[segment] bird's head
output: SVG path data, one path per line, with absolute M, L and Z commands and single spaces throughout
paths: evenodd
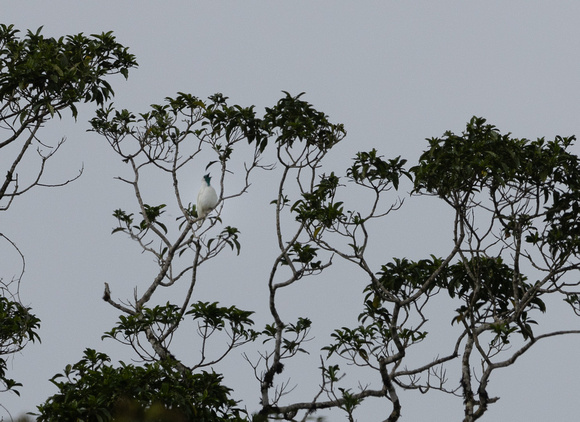
M 204 175 L 203 179 L 208 186 L 210 185 L 210 182 L 211 178 L 209 174 L 205 174 L 207 175 Z

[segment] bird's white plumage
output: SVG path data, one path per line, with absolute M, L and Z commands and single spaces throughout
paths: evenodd
M 198 194 L 197 199 L 197 209 L 198 217 L 204 218 L 217 204 L 218 200 L 217 194 L 214 188 L 210 184 L 210 178 L 207 174 L 202 180 L 202 185 Z

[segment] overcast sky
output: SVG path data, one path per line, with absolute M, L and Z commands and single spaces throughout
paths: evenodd
M 426 147 L 425 138 L 442 135 L 445 130 L 461 131 L 472 115 L 483 116 L 502 131 L 529 138 L 580 134 L 578 95 L 580 91 L 580 1 L 408 1 L 343 2 L 335 1 L 152 2 L 6 1 L 0 1 L 1 20 L 24 31 L 44 26 L 43 33 L 54 37 L 81 32 L 89 34 L 113 30 L 119 42 L 129 47 L 141 66 L 130 73 L 129 81 L 114 78 L 115 104 L 138 112 L 181 90 L 203 98 L 220 91 L 238 105 L 255 105 L 259 111 L 276 103 L 284 90 L 294 94 L 306 91 L 305 99 L 347 128 L 348 136 L 332 155 L 334 165 L 344 167 L 356 151 L 375 147 L 387 157 L 402 155 L 413 162 Z M 84 165 L 84 175 L 75 183 L 59 189 L 38 190 L 18 200 L 0 220 L 0 230 L 17 243 L 26 256 L 27 266 L 21 289 L 22 298 L 42 320 L 42 344 L 31 345 L 10 363 L 11 376 L 24 383 L 21 396 L 3 394 L 0 400 L 14 415 L 29 411 L 55 391 L 47 380 L 69 363 L 77 362 L 86 346 L 110 353 L 114 361 L 133 357 L 128 351 L 99 337 L 115 323 L 117 312 L 101 300 L 104 282 L 108 282 L 116 295 L 130 297 L 134 286 L 151 275 L 151 264 L 127 238 L 110 235 L 114 222 L 110 213 L 121 204 L 130 204 L 129 189 L 113 178 L 125 171 L 104 140 L 86 130 L 95 108 L 82 106 L 77 124 L 69 117 L 48 125 L 41 136 L 52 142 L 65 136 L 69 139 L 50 167 L 49 176 L 56 181 L 73 176 Z M 497 373 L 490 386 L 491 394 L 503 397 L 491 407 L 486 420 L 535 421 L 577 419 L 577 395 L 580 390 L 580 370 L 577 359 L 580 342 L 577 338 L 561 338 L 535 346 L 513 367 Z M 443 254 L 451 236 L 444 214 L 436 207 L 419 206 L 408 210 L 385 227 L 384 262 L 393 256 Z M 237 271 L 255 271 L 249 281 L 208 274 L 199 291 L 202 298 L 253 307 L 256 299 L 265 299 L 266 270 L 251 260 L 230 258 Z M 332 327 L 349 323 L 338 319 L 356 316 L 360 309 L 342 310 L 343 298 L 361 292 L 365 280 L 344 279 L 318 284 L 316 293 L 296 293 L 287 306 L 306 313 L 318 305 Z M 426 397 L 410 395 L 403 401 L 403 420 L 461 420 L 462 401 L 435 394 Z M 244 248 L 257 249 L 273 225 L 256 225 L 272 197 L 240 202 L 240 210 L 226 210 L 234 221 L 249 224 Z M 238 377 L 232 376 L 230 387 L 242 386 L 248 409 L 257 409 L 258 385 L 246 382 L 251 372 L 240 367 Z M 358 417 L 360 421 L 378 420 L 385 404 Z M 202 167 L 191 178 L 192 201 L 203 173 Z M 571 319 L 565 328 L 578 327 L 568 312 L 561 317 Z M 331 290 L 337 297 L 321 300 Z M 270 322 L 265 313 L 256 319 Z M 319 366 L 316 352 L 313 367 Z

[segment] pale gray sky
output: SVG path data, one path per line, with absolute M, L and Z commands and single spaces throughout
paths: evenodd
M 412 162 L 426 146 L 425 138 L 442 135 L 445 130 L 460 132 L 473 114 L 484 117 L 503 131 L 530 138 L 580 134 L 578 95 L 580 91 L 580 3 L 576 1 L 375 1 L 371 2 L 309 1 L 136 2 L 0 1 L 1 21 L 23 30 L 44 26 L 44 35 L 89 34 L 112 30 L 122 44 L 129 46 L 141 66 L 127 80 L 114 79 L 115 104 L 134 111 L 145 111 L 148 105 L 182 90 L 203 98 L 220 91 L 240 105 L 272 106 L 282 95 L 281 90 L 307 93 L 304 98 L 335 121 L 344 123 L 349 134 L 333 155 L 331 165 L 344 166 L 357 151 L 375 147 L 387 157 L 402 155 Z M 47 380 L 69 363 L 77 362 L 86 346 L 110 353 L 114 360 L 132 358 L 131 352 L 99 337 L 116 321 L 117 312 L 101 300 L 104 282 L 109 282 L 115 295 L 130 297 L 139 280 L 150 276 L 150 263 L 126 237 L 111 235 L 113 209 L 132 203 L 128 188 L 112 178 L 125 171 L 104 140 L 86 130 L 94 109 L 83 106 L 76 125 L 70 117 L 47 125 L 43 138 L 54 141 L 65 135 L 69 140 L 52 162 L 49 175 L 57 180 L 75 175 L 84 162 L 85 173 L 76 183 L 56 190 L 37 190 L 21 199 L 0 219 L 0 230 L 16 241 L 28 260 L 20 295 L 42 320 L 41 344 L 31 345 L 9 365 L 13 377 L 24 383 L 21 397 L 4 394 L 1 402 L 15 415 L 29 411 L 55 391 Z M 580 390 L 580 368 L 577 362 L 578 338 L 560 338 L 534 347 L 514 367 L 497 373 L 490 386 L 491 393 L 503 397 L 488 411 L 487 420 L 534 421 L 577 419 L 577 395 Z M 387 224 L 378 264 L 394 256 L 443 254 L 451 236 L 440 208 L 427 209 L 420 201 Z M 207 282 L 200 285 L 200 297 L 263 310 L 268 262 L 262 270 L 255 254 L 237 260 L 229 256 L 230 265 L 238 265 L 236 273 L 250 272 L 248 281 L 207 273 Z M 297 287 L 288 300 L 288 310 L 301 315 L 323 307 L 327 326 L 353 325 L 360 308 L 343 310 L 344 298 L 359 294 L 366 281 L 355 278 L 318 282 L 306 296 Z M 403 395 L 403 420 L 460 421 L 462 412 L 461 399 L 451 399 L 435 393 L 427 396 Z M 273 226 L 252 224 L 268 211 L 269 198 L 241 200 L 239 210 L 225 210 L 248 237 L 242 238 L 243 248 L 256 249 Z M 228 386 L 241 388 L 249 410 L 257 408 L 258 385 L 247 381 L 252 371 L 240 360 Z M 360 421 L 379 420 L 387 402 L 358 415 Z M 311 374 L 319 365 L 316 350 L 304 368 Z M 201 167 L 191 180 L 193 201 L 203 171 Z M 568 312 L 560 316 L 570 329 L 579 325 Z M 331 290 L 338 297 L 322 305 L 320 299 Z M 255 317 L 260 323 L 269 322 L 268 314 Z M 152 192 L 165 186 L 152 185 Z

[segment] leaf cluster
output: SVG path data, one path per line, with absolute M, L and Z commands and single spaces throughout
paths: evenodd
M 319 248 L 317 248 L 309 244 L 303 244 L 299 242 L 294 242 L 289 250 L 288 249 L 287 255 L 291 260 L 293 262 L 302 264 L 306 268 L 310 268 L 314 270 L 319 269 L 322 263 L 320 260 L 314 261 L 317 256 L 317 252 Z M 282 256 L 281 261 L 281 265 L 289 265 L 286 258 Z
M 332 172 L 329 176 L 322 175 L 319 182 L 311 192 L 304 192 L 301 199 L 297 200 L 291 207 L 291 211 L 296 213 L 296 220 L 317 226 L 322 226 L 327 228 L 331 227 L 337 222 L 344 220 L 343 201 L 334 202 L 333 200 L 339 185 L 339 177 Z
M 142 234 L 153 225 L 160 227 L 167 235 L 167 226 L 157 219 L 166 211 L 162 210 L 167 206 L 162 204 L 155 206 L 144 204 L 143 207 L 143 218 L 138 225 L 133 225 L 133 214 L 117 208 L 113 213 L 113 217 L 117 219 L 119 226 L 113 229 L 112 234 L 120 231 L 135 230 Z
M 15 388 L 23 385 L 6 376 L 7 367 L 7 361 L 3 356 L 12 354 L 19 351 L 30 341 L 34 342 L 40 340 L 38 333 L 40 326 L 40 319 L 31 312 L 31 308 L 23 306 L 20 302 L 16 301 L 4 296 L 4 289 L 2 289 L 2 295 L 0 299 L 0 381 L 5 387 L 5 391 L 9 390 L 19 395 L 19 391 Z
M 43 37 L 40 27 L 36 32 L 28 31 L 23 40 L 18 37 L 18 31 L 11 25 L 0 24 L 0 103 L 23 104 L 17 114 L 21 122 L 32 116 L 53 115 L 63 108 L 70 108 L 73 116 L 77 116 L 76 102 L 94 102 L 101 105 L 113 95 L 113 89 L 104 77 L 120 72 L 126 79 L 129 69 L 137 66 L 134 56 L 128 52 L 127 48 L 116 42 L 115 37 L 109 32 L 88 37 L 82 34 L 66 36 L 57 39 Z
M 266 113 L 263 122 L 263 126 L 268 134 L 275 136 L 275 141 L 278 145 L 291 147 L 295 141 L 304 142 L 308 146 L 314 146 L 321 151 L 327 151 L 340 141 L 346 132 L 342 124 L 332 124 L 324 113 L 317 110 L 309 103 L 299 98 L 305 93 L 293 96 L 284 90 L 285 96 L 274 106 L 266 109 Z
M 250 317 L 254 312 L 242 310 L 234 306 L 227 307 L 219 306 L 217 302 L 198 302 L 191 304 L 189 310 L 182 312 L 180 307 L 168 302 L 164 305 L 158 305 L 151 308 L 145 307 L 138 313 L 130 315 L 120 315 L 116 326 L 111 330 L 105 333 L 103 337 L 116 338 L 120 335 L 127 340 L 146 332 L 155 327 L 161 332 L 173 331 L 184 318 L 184 316 L 190 316 L 192 321 L 200 321 L 202 325 L 214 330 L 221 331 L 227 327 L 238 338 L 251 339 L 255 337 L 254 331 L 248 327 L 254 325 Z
M 258 336 L 258 333 L 250 328 L 254 323 L 250 317 L 255 312 L 242 310 L 234 306 L 227 307 L 219 306 L 217 302 L 198 302 L 191 305 L 190 310 L 186 311 L 186 315 L 191 315 L 193 319 L 201 321 L 202 325 L 220 331 L 226 329 L 226 322 L 234 336 L 243 338 L 244 341 L 253 340 Z
M 379 156 L 377 150 L 373 148 L 372 150 L 358 152 L 351 167 L 347 171 L 347 177 L 360 184 L 367 182 L 375 189 L 379 189 L 391 185 L 397 190 L 399 186 L 401 177 L 405 176 L 411 180 L 411 174 L 406 170 L 405 165 L 407 161 L 399 156 L 385 161 L 381 156 Z
M 281 345 L 283 358 L 287 358 L 295 355 L 297 352 L 308 353 L 301 345 L 306 341 L 311 328 L 312 322 L 309 318 L 299 317 L 296 323 L 289 323 L 284 326 L 282 332 L 282 340 Z M 268 342 L 277 338 L 277 329 L 275 324 L 268 324 L 262 332 L 261 334 L 266 336 L 266 340 L 263 340 L 263 344 Z M 278 373 L 282 371 L 283 366 L 279 368 Z
M 247 107 L 243 107 L 238 105 L 230 106 L 226 103 L 228 98 L 219 93 L 209 97 L 210 103 L 206 106 L 204 116 L 207 120 L 202 124 L 210 126 L 212 135 L 225 136 L 227 142 L 229 142 L 235 137 L 241 136 L 247 139 L 248 143 L 255 143 L 258 149 L 263 152 L 267 145 L 268 140 L 264 128 L 263 121 L 257 117 L 253 106 Z
M 419 164 L 411 169 L 415 179 L 414 192 L 436 194 L 455 207 L 469 206 L 475 194 L 487 190 L 496 208 L 496 214 L 504 226 L 506 238 L 518 230 L 526 231 L 525 241 L 541 248 L 546 247 L 553 256 L 564 259 L 571 254 L 578 254 L 580 250 L 580 227 L 577 216 L 580 211 L 580 162 L 577 156 L 569 151 L 576 137 L 556 137 L 552 142 L 541 138 L 534 141 L 513 138 L 510 134 L 500 134 L 496 127 L 486 123 L 486 119 L 473 117 L 461 136 L 447 131 L 442 138 L 429 139 L 430 148 L 421 155 Z M 517 210 L 516 214 L 503 214 L 504 209 Z M 534 224 L 533 218 L 544 217 L 539 223 Z M 524 210 L 533 211 L 532 204 L 537 208 L 532 215 Z
M 371 286 L 370 290 L 379 294 L 383 289 L 395 295 L 403 298 L 410 297 L 420 289 L 424 289 L 425 292 L 430 292 L 440 284 L 443 276 L 441 273 L 427 285 L 425 285 L 431 276 L 442 266 L 443 260 L 432 255 L 430 259 L 424 259 L 417 261 L 413 261 L 406 258 L 393 258 L 393 261 L 381 266 L 381 270 L 377 272 L 377 277 L 379 286 Z
M 50 380 L 60 391 L 38 407 L 38 421 L 49 421 L 62 420 L 96 422 L 139 420 L 162 421 L 191 421 L 214 422 L 237 421 L 245 420 L 241 409 L 236 408 L 236 402 L 230 398 L 231 389 L 222 384 L 222 376 L 213 372 L 203 372 L 195 374 L 178 370 L 175 361 L 166 360 L 138 366 L 121 362 L 116 367 L 109 364 L 110 359 L 106 354 L 90 349 L 85 349 L 83 359 L 72 365 L 67 365 L 63 373 L 56 375 Z
M 207 120 L 204 124 L 209 126 L 213 135 L 224 135 L 227 141 L 236 136 L 242 136 L 247 139 L 248 143 L 255 143 L 260 152 L 264 152 L 270 137 L 274 136 L 276 145 L 292 147 L 295 141 L 304 142 L 308 146 L 314 146 L 323 151 L 327 150 L 342 139 L 345 133 L 343 125 L 330 123 L 327 116 L 323 113 L 314 109 L 312 105 L 300 98 L 304 93 L 294 96 L 284 91 L 285 95 L 274 107 L 267 108 L 263 118 L 257 117 L 253 106 L 249 107 L 231 106 L 227 105 L 227 97 L 217 93 L 209 98 L 211 102 L 206 108 L 204 116 Z

